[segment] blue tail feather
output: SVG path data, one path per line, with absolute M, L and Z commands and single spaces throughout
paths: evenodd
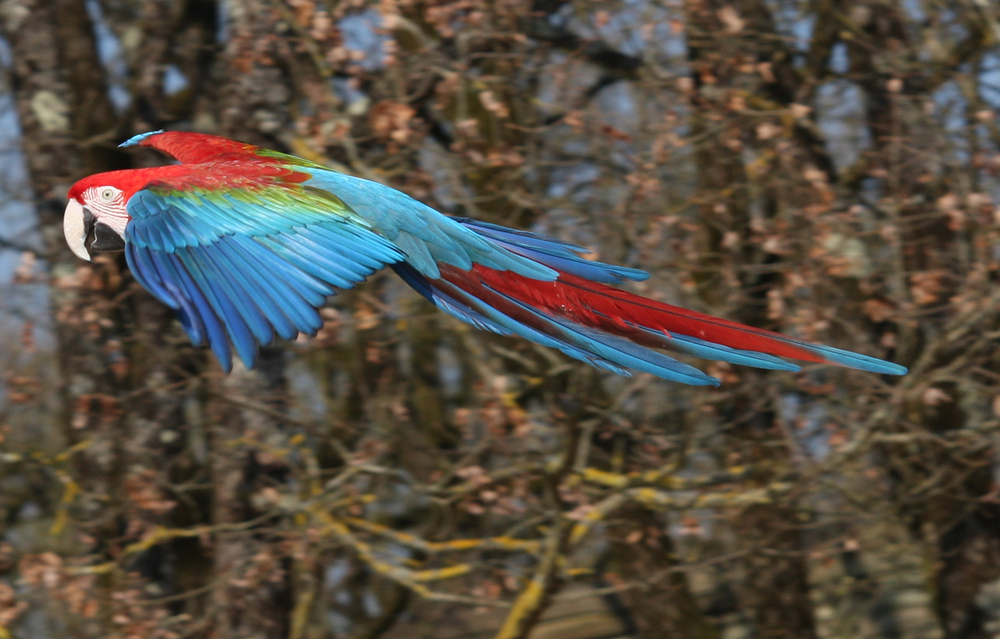
M 793 372 L 801 370 L 800 366 L 771 355 L 754 351 L 735 349 L 689 336 L 677 334 L 665 335 L 660 331 L 646 327 L 635 325 L 635 327 L 648 333 L 654 338 L 660 341 L 663 347 L 697 357 L 770 370 L 784 370 Z
M 557 329 L 563 338 L 589 354 L 596 355 L 617 365 L 653 374 L 666 379 L 692 385 L 718 385 L 720 381 L 691 366 L 684 364 L 657 351 L 642 347 L 626 339 L 561 318 L 556 317 L 538 310 L 493 288 L 487 287 L 491 291 Z
M 392 269 L 410 286 L 426 299 L 443 311 L 462 321 L 473 325 L 483 330 L 506 336 L 513 335 L 511 331 L 488 319 L 468 306 L 459 302 L 439 289 L 433 288 L 424 277 L 411 266 L 403 262 L 391 265 Z

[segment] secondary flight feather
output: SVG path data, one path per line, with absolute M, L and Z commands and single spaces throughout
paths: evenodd
M 224 370 L 231 370 L 234 354 L 252 369 L 260 345 L 315 332 L 323 325 L 318 310 L 337 289 L 350 288 L 387 266 L 438 308 L 479 328 L 536 342 L 598 367 L 625 375 L 637 370 L 689 385 L 718 385 L 718 379 L 664 354 L 664 350 L 766 369 L 799 370 L 781 357 L 834 364 L 882 374 L 903 375 L 905 367 L 872 357 L 804 341 L 647 299 L 610 285 L 649 277 L 644 271 L 583 259 L 586 249 L 554 238 L 443 214 L 391 187 L 340 173 L 307 160 L 216 136 L 187 132 L 154 132 L 137 135 L 121 145 L 154 147 L 182 162 L 176 165 L 102 173 L 85 178 L 71 187 L 64 219 L 65 238 L 76 255 L 88 261 L 96 251 L 123 251 L 137 282 L 175 311 L 194 344 L 210 346 Z

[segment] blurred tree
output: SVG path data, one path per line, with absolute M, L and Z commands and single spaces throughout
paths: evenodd
M 1000 630 L 1000 366 L 997 281 L 1000 223 L 1000 9 L 983 0 L 659 1 L 448 1 L 202 0 L 10 0 L 0 4 L 6 74 L 45 244 L 60 385 L 48 389 L 22 364 L 4 366 L 0 412 L 0 637 L 561 637 L 992 637 Z M 86 173 L 164 162 L 147 151 L 123 153 L 114 146 L 133 133 L 160 128 L 196 128 L 287 151 L 400 188 L 444 211 L 549 233 L 593 248 L 601 259 L 648 269 L 653 276 L 634 290 L 716 314 L 904 362 L 913 372 L 900 380 L 820 367 L 789 375 L 708 364 L 725 385 L 709 391 L 602 373 L 530 344 L 480 333 L 438 314 L 391 277 L 382 275 L 331 300 L 318 336 L 267 348 L 259 370 L 223 375 L 114 258 L 83 265 L 64 247 L 60 228 L 65 188 Z M 63 406 L 43 424 L 29 422 L 27 406 Z M 44 444 L 15 434 L 31 427 L 47 433 Z

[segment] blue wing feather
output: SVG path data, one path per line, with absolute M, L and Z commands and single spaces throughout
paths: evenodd
M 246 291 L 253 292 L 252 297 L 278 335 L 285 339 L 292 339 L 297 335 L 298 331 L 281 306 L 287 307 L 282 292 L 275 287 L 266 275 L 258 270 L 259 263 L 247 258 L 242 249 L 238 247 L 232 237 L 221 238 L 218 244 L 220 252 L 229 259 L 234 266 L 234 270 L 243 280 L 243 285 Z
M 208 268 L 204 257 L 206 252 L 190 248 L 179 249 L 175 254 L 199 290 L 205 297 L 210 307 L 228 334 L 232 344 L 248 368 L 252 368 L 256 361 L 257 344 L 245 320 L 226 293 L 226 278 Z
M 191 302 L 190 308 L 193 313 L 194 320 L 190 325 L 203 327 L 204 338 L 226 371 L 231 370 L 232 354 L 225 330 L 221 324 L 220 319 L 216 316 L 204 294 L 194 281 L 176 254 L 166 254 L 162 263 L 165 267 L 164 272 L 171 273 L 172 279 L 165 282 L 175 286 L 184 297 Z
M 323 324 L 317 310 L 337 288 L 350 288 L 379 268 L 406 258 L 402 252 L 347 209 L 335 210 L 337 199 L 310 200 L 306 195 L 264 192 L 258 203 L 216 192 L 170 192 L 160 187 L 137 192 L 127 203 L 131 219 L 125 231 L 127 261 L 138 281 L 159 299 L 177 311 L 182 324 L 195 344 L 208 343 L 225 370 L 231 369 L 233 349 L 249 368 L 254 365 L 259 345 L 271 342 L 275 333 L 289 340 L 299 333 L 314 334 Z
M 294 235 L 281 235 L 280 243 L 294 253 L 293 263 L 315 277 L 338 288 L 352 288 L 356 282 L 372 273 L 371 269 L 360 269 L 356 271 L 336 263 L 329 259 L 329 244 L 325 247 L 313 241 L 307 234 L 299 232 Z
M 261 238 L 253 239 L 234 235 L 233 242 L 240 246 L 259 263 L 269 276 L 275 279 L 275 285 L 270 289 L 281 296 L 282 307 L 297 332 L 312 334 L 321 326 L 321 320 L 312 303 L 299 294 L 303 290 L 309 290 L 303 282 L 303 277 L 311 277 L 288 264 L 274 254 L 267 242 L 269 238 Z M 317 306 L 325 302 L 325 297 L 312 291 L 308 296 L 316 296 Z
M 197 306 L 198 300 L 184 290 L 184 282 L 176 272 L 172 263 L 173 255 L 167 254 L 158 255 L 144 253 L 140 251 L 131 251 L 127 244 L 126 258 L 134 272 L 143 275 L 137 275 L 137 279 L 148 288 L 151 281 L 158 282 L 158 288 L 164 296 L 160 299 L 178 310 L 183 326 L 194 344 L 198 346 L 205 344 L 207 340 L 207 330 Z M 136 255 L 135 262 L 148 260 L 153 268 L 149 273 L 137 270 L 131 255 Z M 156 293 L 158 289 L 151 289 Z
M 249 284 L 245 277 L 223 253 L 218 251 L 202 251 L 199 257 L 203 268 L 209 276 L 218 279 L 222 294 L 228 297 L 238 314 L 246 324 L 253 336 L 255 342 L 261 345 L 269 344 L 273 340 L 274 332 L 273 327 L 269 324 L 257 305 L 250 298 L 248 291 L 254 290 Z M 254 344 L 247 344 L 244 348 L 254 349 Z
M 321 306 L 325 301 L 326 297 L 334 292 L 334 288 L 326 284 L 302 269 L 301 265 L 305 258 L 289 248 L 286 235 L 282 233 L 273 236 L 251 239 L 270 250 L 262 255 L 269 268 L 274 270 L 294 291 L 298 295 L 312 307 Z

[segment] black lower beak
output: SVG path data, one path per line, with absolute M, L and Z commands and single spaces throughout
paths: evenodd
M 84 228 L 86 233 L 85 246 L 89 252 L 119 252 L 125 249 L 124 239 L 116 232 L 108 226 L 96 220 L 91 211 L 86 206 L 83 210 L 84 220 Z

